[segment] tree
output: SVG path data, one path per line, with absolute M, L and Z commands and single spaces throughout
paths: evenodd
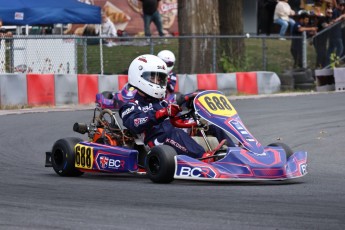
M 232 1 L 224 0 L 218 0 L 219 2 L 220 35 L 243 35 L 243 25 L 242 14 L 243 4 L 242 0 L 230 0 Z M 221 39 L 219 47 L 220 51 L 217 55 L 220 55 L 220 67 L 222 71 L 227 72 L 234 72 L 241 69 L 245 66 L 245 46 L 243 38 L 235 38 L 231 39 Z
M 180 36 L 192 36 L 222 35 L 243 35 L 242 10 L 242 0 L 178 0 L 178 20 Z M 226 71 L 223 64 L 227 64 L 231 66 L 238 67 L 242 66 L 245 62 L 244 55 L 244 43 L 243 39 L 221 39 L 203 38 L 199 37 L 197 38 L 180 38 L 179 43 L 179 72 L 184 73 L 209 73 L 214 71 L 213 60 L 214 56 L 213 49 L 216 41 L 217 52 L 216 56 L 217 62 L 221 64 L 217 67 L 216 71 Z
M 218 3 L 218 0 L 178 0 L 178 14 L 179 30 L 180 36 L 192 36 L 219 35 Z M 213 43 L 211 38 L 201 38 L 203 37 L 193 38 L 180 38 L 179 43 L 179 72 L 184 73 L 207 73 L 212 72 L 212 62 L 213 58 L 212 53 L 212 47 Z

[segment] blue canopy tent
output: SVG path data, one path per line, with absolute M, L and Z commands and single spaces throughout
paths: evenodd
M 98 6 L 89 5 L 75 0 L 41 0 L 43 1 L 35 0 L 0 0 L 0 17 L 5 25 L 33 25 L 62 24 L 66 24 L 70 23 L 75 24 L 101 24 L 101 8 Z

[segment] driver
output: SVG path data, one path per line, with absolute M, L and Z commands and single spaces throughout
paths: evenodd
M 166 88 L 166 93 L 165 100 L 169 101 L 170 102 L 174 102 L 175 100 L 175 92 L 174 94 L 176 83 L 176 79 L 177 81 L 176 75 L 173 71 L 174 66 L 176 59 L 174 53 L 169 50 L 162 50 L 156 55 L 160 58 L 166 63 L 167 67 L 168 76 L 168 80 Z
M 189 136 L 186 132 L 179 128 L 174 127 L 167 118 L 176 116 L 181 110 L 179 106 L 175 104 L 169 104 L 163 100 L 165 96 L 167 83 L 167 67 L 166 63 L 156 56 L 147 54 L 138 57 L 133 60 L 129 67 L 128 74 L 128 84 L 138 90 L 137 93 L 126 103 L 122 105 L 119 111 L 121 117 L 123 121 L 124 126 L 134 133 L 139 134 L 144 134 L 144 143 L 150 147 L 164 144 L 172 146 L 176 150 L 177 154 L 181 154 L 196 158 L 202 158 L 212 156 L 214 152 L 220 148 L 222 143 L 216 149 L 211 152 L 207 152 Z

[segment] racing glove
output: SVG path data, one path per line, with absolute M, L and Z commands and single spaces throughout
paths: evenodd
M 168 106 L 164 108 L 157 111 L 156 110 L 155 116 L 156 120 L 161 119 L 169 117 L 173 117 L 177 115 L 180 111 L 182 111 L 180 107 L 176 104 L 169 104 Z

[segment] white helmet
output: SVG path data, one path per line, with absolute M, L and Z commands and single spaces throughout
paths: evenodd
M 167 82 L 167 66 L 164 61 L 157 57 L 158 56 L 147 54 L 139 56 L 133 60 L 129 67 L 128 74 L 128 83 L 150 96 L 156 98 L 161 99 L 165 97 L 166 88 Z
M 174 53 L 168 50 L 163 50 L 161 51 L 156 55 L 160 58 L 167 64 L 168 72 L 169 73 L 171 72 L 174 67 L 174 66 L 176 59 Z

